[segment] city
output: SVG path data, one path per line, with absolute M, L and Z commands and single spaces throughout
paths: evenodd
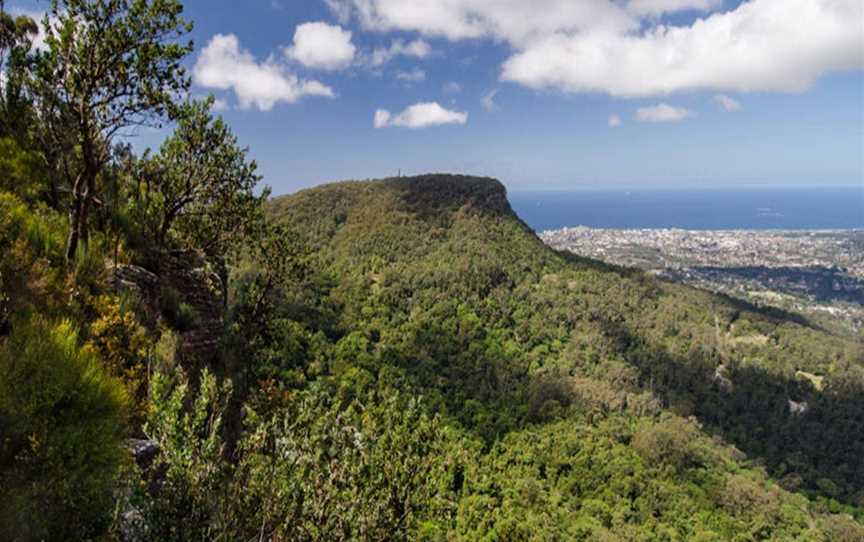
M 704 231 L 673 229 L 597 229 L 580 226 L 541 232 L 540 237 L 550 247 L 613 264 L 640 268 L 667 279 L 741 298 L 756 305 L 776 307 L 801 313 L 823 325 L 832 324 L 859 334 L 864 323 L 864 230 L 786 231 L 762 231 L 746 230 Z

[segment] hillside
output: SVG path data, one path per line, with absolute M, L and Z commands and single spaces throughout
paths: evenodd
M 376 380 L 394 371 L 454 426 L 479 439 L 479 469 L 494 468 L 476 480 L 465 478 L 459 503 L 493 499 L 474 512 L 491 522 L 501 510 L 517 509 L 538 521 L 552 521 L 550 514 L 574 514 L 596 499 L 611 507 L 608 521 L 635 524 L 653 521 L 694 537 L 698 524 L 675 524 L 668 508 L 676 498 L 714 518 L 719 513 L 735 532 L 753 505 L 776 500 L 779 513 L 798 501 L 777 486 L 809 496 L 817 509 L 860 511 L 864 481 L 864 441 L 848 436 L 862 434 L 864 423 L 862 346 L 778 314 L 765 314 L 730 299 L 652 279 L 638 271 L 613 267 L 551 251 L 511 212 L 502 184 L 490 179 L 434 175 L 328 185 L 274 200 L 268 210 L 310 248 L 324 304 L 332 310 L 328 333 L 342 357 L 355 357 L 356 367 L 331 366 L 334 376 Z M 577 455 L 584 463 L 577 467 L 568 451 L 584 449 L 594 438 L 605 442 L 607 476 L 614 486 L 574 489 L 571 469 L 596 469 L 598 457 Z M 646 516 L 640 506 L 661 479 L 674 497 Z M 771 481 L 747 469 L 765 465 Z M 484 486 L 496 477 L 497 491 Z M 731 499 L 726 490 L 746 493 Z M 629 497 L 625 512 L 616 508 Z
M 0 540 L 14 542 L 69 540 L 130 542 L 271 541 L 756 541 L 860 542 L 864 537 L 864 351 L 861 344 L 782 311 L 762 312 L 745 303 L 549 249 L 512 211 L 503 185 L 494 179 L 439 175 L 332 184 L 273 199 L 250 155 L 254 141 L 242 143 L 219 112 L 228 107 L 269 109 L 308 94 L 330 94 L 331 87 L 255 58 L 232 34 L 216 35 L 194 60 L 193 27 L 180 0 L 57 0 L 46 5 L 39 22 L 0 1 L 0 463 Z M 229 58 L 233 84 L 201 98 L 200 65 Z M 375 123 L 409 127 L 438 108 L 426 102 L 392 115 L 377 110 Z M 285 161 L 302 151 L 286 133 Z M 292 96 L 258 91 L 271 83 Z M 260 99 L 247 100 L 238 93 L 252 89 Z M 313 114 L 309 122 L 343 117 Z

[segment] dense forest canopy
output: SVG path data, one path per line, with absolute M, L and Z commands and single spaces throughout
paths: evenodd
M 212 113 L 213 100 L 192 98 L 182 62 L 193 49 L 178 0 L 54 0 L 44 22 L 10 14 L 0 0 L 0 58 L 3 72 L 0 105 L 0 540 L 769 540 L 864 541 L 864 350 L 861 344 L 818 328 L 795 314 L 767 313 L 733 300 L 656 280 L 646 274 L 552 251 L 511 211 L 503 185 L 492 179 L 445 175 L 338 183 L 272 199 L 230 126 Z M 159 124 L 174 129 L 158 149 L 136 154 L 129 145 L 128 128 Z M 33 47 L 40 24 L 47 36 L 44 49 Z

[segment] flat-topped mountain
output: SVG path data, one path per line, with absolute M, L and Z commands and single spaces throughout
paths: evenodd
M 772 478 L 789 490 L 824 496 L 830 484 L 832 497 L 854 505 L 862 498 L 864 443 L 843 436 L 864 432 L 864 406 L 852 392 L 864 385 L 860 345 L 817 329 L 799 317 L 780 312 L 766 313 L 729 298 L 656 280 L 640 271 L 610 266 L 549 249 L 511 211 L 503 185 L 492 179 L 442 175 L 330 184 L 272 200 L 269 211 L 307 245 L 322 275 L 320 296 L 336 317 L 327 330 L 336 345 L 351 343 L 358 366 L 373 380 L 395 370 L 445 418 L 492 447 L 506 449 L 527 430 L 553 426 L 578 411 L 628 419 L 631 426 L 673 415 L 690 429 L 679 429 L 696 441 L 711 434 L 746 453 L 736 461 L 767 465 Z M 626 429 L 621 441 L 639 449 L 639 436 Z M 803 374 L 825 379 L 819 390 Z

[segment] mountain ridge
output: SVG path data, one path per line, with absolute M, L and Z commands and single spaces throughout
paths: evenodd
M 461 176 L 432 175 L 409 178 L 330 184 L 272 201 L 270 214 L 288 225 L 306 242 L 332 285 L 326 298 L 341 311 L 337 344 L 351 334 L 365 339 L 364 353 L 380 364 L 394 363 L 405 370 L 423 393 L 433 397 L 465 427 L 473 427 L 490 443 L 559 407 L 582 403 L 612 411 L 657 400 L 666 412 L 696 419 L 768 467 L 789 489 L 836 497 L 848 503 L 864 503 L 856 488 L 864 468 L 862 443 L 841 436 L 861 429 L 860 406 L 845 386 L 861 386 L 862 360 L 861 345 L 724 297 L 656 280 L 637 270 L 620 268 L 552 251 L 519 219 L 506 202 L 506 191 L 499 181 Z M 796 377 L 800 370 L 834 382 L 825 393 Z M 546 386 L 558 407 L 545 407 L 527 391 Z M 790 411 L 789 401 L 807 405 L 808 411 L 798 416 Z M 556 373 L 569 391 L 556 390 L 555 377 Z

